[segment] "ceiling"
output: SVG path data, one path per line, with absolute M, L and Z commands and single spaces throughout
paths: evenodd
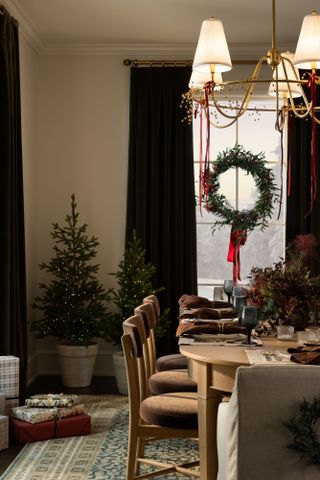
M 219 17 L 223 22 L 231 53 L 244 55 L 248 48 L 248 54 L 264 54 L 271 43 L 271 16 L 272 4 L 271 0 L 119 0 L 4 0 L 2 2 L 17 19 L 23 32 L 37 44 L 38 49 L 43 52 L 63 48 L 85 49 L 96 48 L 132 50 L 180 49 L 182 51 L 194 51 L 202 20 L 211 16 Z M 276 6 L 277 30 L 277 43 L 279 47 L 295 49 L 303 17 L 313 10 L 320 9 L 319 0 L 277 0 Z

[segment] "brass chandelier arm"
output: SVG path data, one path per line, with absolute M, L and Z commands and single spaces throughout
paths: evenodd
M 233 120 L 235 120 L 242 116 L 246 111 L 248 107 L 249 102 L 254 90 L 256 81 L 259 75 L 263 62 L 266 61 L 266 57 L 261 57 L 256 65 L 252 76 L 248 86 L 247 90 L 236 115 L 229 115 L 223 110 L 221 108 L 216 98 L 214 89 L 212 93 L 211 98 L 215 107 L 220 114 L 226 118 Z M 224 127 L 226 127 L 233 124 L 235 122 L 232 122 Z M 223 128 L 222 126 L 218 128 Z
M 288 77 L 287 70 L 284 59 L 281 59 L 287 85 L 289 94 L 289 99 L 292 110 L 297 117 L 301 119 L 306 118 L 312 111 L 312 102 L 309 102 L 306 96 L 302 86 L 302 82 L 297 75 L 293 64 L 289 58 L 286 59 L 290 65 L 296 81 L 301 87 L 301 91 L 303 102 L 303 107 L 307 110 L 301 115 L 295 106 L 292 94 L 291 89 L 290 81 Z M 308 83 L 305 80 L 304 83 Z

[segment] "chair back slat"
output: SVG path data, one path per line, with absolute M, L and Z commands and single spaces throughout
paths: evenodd
M 143 299 L 143 303 L 150 303 L 153 305 L 155 316 L 155 321 L 157 322 L 160 316 L 160 307 L 159 302 L 156 296 L 157 295 L 149 295 Z
M 146 337 L 148 338 L 150 335 L 150 330 L 153 322 L 154 321 L 150 320 L 149 309 L 149 307 L 153 308 L 151 304 L 147 304 L 147 309 L 143 308 L 146 306 L 142 305 L 141 305 L 135 308 L 134 311 L 134 315 L 139 315 L 142 317 L 144 324 Z
M 121 338 L 122 349 L 124 354 L 126 369 L 128 389 L 129 402 L 130 416 L 135 422 L 138 421 L 139 416 L 140 400 L 141 393 L 140 390 L 139 373 L 138 369 L 137 358 L 134 354 L 135 347 L 132 340 L 132 336 L 129 334 L 124 334 Z
M 147 343 L 147 339 L 145 331 L 143 319 L 140 315 L 135 315 L 130 317 L 123 322 L 123 330 L 124 334 L 130 336 L 131 340 L 131 347 L 132 349 L 131 354 L 136 360 L 136 368 L 138 373 L 140 397 L 140 402 L 149 395 L 148 379 L 150 374 L 150 368 L 148 356 Z
M 155 372 L 156 354 L 155 330 L 155 326 L 153 306 L 150 302 L 141 305 L 137 307 L 134 311 L 135 314 L 139 314 L 144 318 L 144 322 L 148 324 L 148 329 L 149 329 L 147 337 L 147 345 L 149 361 L 150 371 L 150 375 Z
M 133 351 L 133 355 L 137 358 L 141 357 L 143 353 L 143 344 L 146 343 L 146 335 L 144 327 L 141 323 L 140 317 L 137 315 L 133 315 L 135 316 L 130 317 L 123 322 L 123 330 L 124 334 L 128 334 L 132 337 Z

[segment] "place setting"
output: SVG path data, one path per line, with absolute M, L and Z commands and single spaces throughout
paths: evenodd
M 205 311 L 205 318 L 195 316 L 204 314 L 203 310 L 194 308 L 190 309 L 183 308 L 180 310 L 179 325 L 176 334 L 179 338 L 179 345 L 199 345 L 204 344 L 208 345 L 231 346 L 262 346 L 262 341 L 258 338 L 252 338 L 252 331 L 258 322 L 257 306 L 246 305 L 246 297 L 244 296 L 242 287 L 234 287 L 233 280 L 228 280 L 224 282 L 224 291 L 228 298 L 227 302 L 218 302 L 198 297 L 198 303 L 193 295 L 191 301 L 193 307 L 200 305 L 206 304 Z M 186 294 L 179 299 L 179 305 L 191 304 Z M 223 317 L 227 314 L 228 318 Z M 207 302 L 211 302 L 210 306 Z

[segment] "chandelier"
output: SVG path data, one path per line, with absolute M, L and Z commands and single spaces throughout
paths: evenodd
M 275 34 L 275 0 L 272 0 L 272 44 L 266 55 L 261 56 L 254 68 L 251 78 L 242 80 L 223 81 L 221 74 L 232 69 L 232 64 L 222 22 L 218 19 L 213 17 L 203 21 L 193 62 L 192 73 L 189 85 L 190 90 L 185 94 L 184 100 L 191 108 L 193 114 L 201 109 L 205 110 L 208 121 L 214 126 L 220 128 L 225 128 L 230 126 L 250 108 L 250 102 L 257 83 L 269 84 L 268 94 L 276 98 L 276 129 L 282 132 L 287 114 L 291 112 L 297 117 L 302 119 L 310 116 L 315 123 L 320 123 L 316 115 L 320 108 L 316 106 L 316 86 L 320 81 L 316 74 L 315 70 L 320 67 L 320 16 L 315 12 L 304 17 L 295 54 L 288 52 L 280 53 L 276 45 Z M 244 89 L 244 94 L 242 99 L 236 103 L 223 101 L 219 95 L 228 86 L 240 86 Z M 218 124 L 211 120 L 209 113 L 209 107 L 214 107 L 227 121 L 222 125 Z M 273 70 L 272 78 L 261 78 L 261 68 L 263 64 L 268 64 Z M 300 78 L 298 68 L 310 71 Z M 310 87 L 310 101 L 305 92 L 306 87 Z
M 294 116 L 300 119 L 310 118 L 312 123 L 311 132 L 311 151 L 310 212 L 316 197 L 317 190 L 316 179 L 316 124 L 320 124 L 320 106 L 316 106 L 316 87 L 320 84 L 320 80 L 315 71 L 320 68 L 320 15 L 315 11 L 304 17 L 295 53 L 288 52 L 280 53 L 276 45 L 276 35 L 275 0 L 272 0 L 272 42 L 271 47 L 266 54 L 260 57 L 254 68 L 251 78 L 247 79 L 226 81 L 222 80 L 222 74 L 232 69 L 232 64 L 222 22 L 216 18 L 210 18 L 203 21 L 193 62 L 191 79 L 189 85 L 189 91 L 183 95 L 182 103 L 186 104 L 187 112 L 187 120 L 191 123 L 193 117 L 200 116 L 201 130 L 205 133 L 206 143 L 204 150 L 204 160 L 202 160 L 202 132 L 200 136 L 200 154 L 199 195 L 200 203 L 207 198 L 208 186 L 210 171 L 210 132 L 211 126 L 218 128 L 226 128 L 232 125 L 247 111 L 258 111 L 251 101 L 257 84 L 266 84 L 268 94 L 275 98 L 275 106 L 272 110 L 276 112 L 275 127 L 279 132 L 283 132 L 288 116 Z M 227 100 L 226 91 L 235 87 L 243 91 L 242 99 L 236 101 L 233 94 Z M 265 63 L 273 69 L 269 79 L 262 76 L 262 67 Z M 270 110 L 270 108 L 259 107 L 259 111 Z M 299 69 L 303 69 L 304 73 L 300 79 Z M 217 120 L 218 116 L 223 119 L 223 125 Z

